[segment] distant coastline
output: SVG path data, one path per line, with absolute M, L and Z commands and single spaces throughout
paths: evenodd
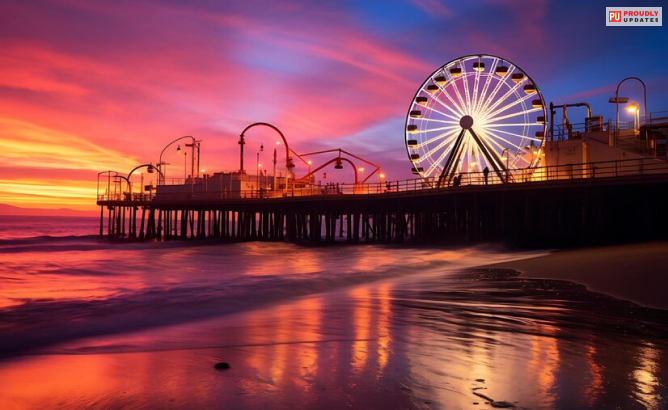
M 99 211 L 89 211 L 77 210 L 66 208 L 51 209 L 43 208 L 25 208 L 4 204 L 0 204 L 0 216 L 55 216 L 78 217 L 94 217 L 99 216 Z

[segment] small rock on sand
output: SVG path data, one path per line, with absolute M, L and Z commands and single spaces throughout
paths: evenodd
M 215 369 L 230 369 L 230 365 L 228 363 L 224 362 L 218 362 L 220 363 L 216 363 L 214 366 Z

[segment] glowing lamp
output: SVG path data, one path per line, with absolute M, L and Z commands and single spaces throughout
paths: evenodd
M 633 113 L 637 112 L 639 109 L 639 104 L 636 102 L 631 102 L 626 108 L 628 112 Z

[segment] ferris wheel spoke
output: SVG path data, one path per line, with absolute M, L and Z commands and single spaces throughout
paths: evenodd
M 487 117 L 491 111 L 495 109 L 497 107 L 509 97 L 516 93 L 519 88 L 521 87 L 524 80 L 518 82 L 505 93 L 502 97 L 497 100 L 489 107 L 484 111 L 483 110 L 482 115 L 483 117 Z
M 473 92 L 473 103 L 471 107 L 471 111 L 469 112 L 473 113 L 476 112 L 476 108 L 478 104 L 479 100 L 479 96 L 478 95 L 481 72 L 476 70 L 475 77 L 474 87 Z
M 483 135 L 478 136 L 474 129 L 470 129 L 469 131 L 474 138 L 480 149 L 483 155 L 487 160 L 501 180 L 503 178 L 502 172 L 506 169 L 501 162 L 501 160 L 498 154 Z
M 436 136 L 431 138 L 428 140 L 418 144 L 415 148 L 426 146 L 439 140 L 443 138 L 449 138 L 457 133 L 458 129 L 455 129 L 449 132 L 447 131 L 440 134 Z M 430 154 L 431 152 L 427 153 Z
M 433 154 L 437 152 L 453 140 L 457 134 L 455 133 L 454 133 L 448 137 L 443 141 L 433 148 L 424 154 L 423 156 L 427 157 L 431 157 Z
M 462 116 L 457 113 L 456 113 L 448 106 L 442 103 L 439 99 L 435 98 L 433 99 L 437 101 L 438 102 L 444 107 L 448 109 L 457 115 L 459 115 L 459 117 L 454 116 L 454 115 L 447 114 L 430 106 L 420 106 L 420 108 L 424 108 L 431 111 L 439 114 L 448 118 L 450 118 L 454 120 L 459 120 Z
M 452 129 L 452 127 L 451 126 L 447 126 L 445 127 L 441 127 L 428 129 L 422 130 L 419 131 L 420 134 L 425 134 L 430 132 L 443 131 Z
M 522 97 L 511 102 L 500 108 L 495 110 L 495 111 L 484 116 L 484 120 L 491 118 L 493 118 L 504 111 L 509 109 L 535 96 L 533 94 L 529 94 Z M 529 112 L 541 109 L 542 108 L 532 108 Z M 527 111 L 523 111 L 523 113 Z M 489 123 L 489 121 L 486 122 Z
M 447 92 L 445 88 L 443 88 L 443 93 L 457 111 L 455 112 L 451 107 L 447 105 L 439 99 L 438 100 L 441 104 L 448 108 L 460 118 L 465 115 L 463 111 L 461 110 L 459 105 L 455 102 L 451 95 Z
M 495 86 L 491 94 L 486 98 L 485 103 L 477 113 L 477 114 L 481 115 L 485 113 L 489 106 L 496 97 L 496 96 L 501 89 L 505 83 L 503 80 L 499 80 Z M 511 66 L 508 72 L 505 77 L 512 75 L 516 67 Z
M 533 137 L 526 136 L 502 130 L 494 129 L 495 125 L 492 126 L 486 126 L 485 128 L 486 130 L 500 133 L 526 139 L 538 142 L 540 142 L 543 140 Z
M 454 143 L 450 148 L 452 153 L 449 155 L 443 168 L 439 180 L 440 185 L 440 179 L 444 177 L 444 176 L 448 178 L 451 174 L 454 166 L 455 168 L 456 166 L 462 151 L 462 146 L 465 141 L 464 140 L 466 130 L 462 129 Z
M 453 144 L 449 146 L 444 150 L 436 161 L 432 163 L 427 171 L 427 175 L 430 175 L 436 168 L 440 166 L 440 165 L 446 157 L 452 150 L 455 144 Z
M 459 127 L 459 121 L 444 120 L 440 119 L 430 118 L 420 118 L 419 121 L 430 122 L 434 122 L 444 124 L 452 124 L 449 128 L 454 128 Z
M 471 102 L 470 87 L 468 78 L 471 76 L 468 72 L 462 75 L 463 80 L 464 78 L 463 83 L 465 94 L 467 105 L 466 110 L 467 112 L 471 112 Z
M 479 101 L 481 104 L 477 105 L 474 111 L 477 115 L 483 103 L 486 101 L 485 97 L 490 84 L 493 77 L 493 73 L 495 73 L 496 68 L 498 64 L 498 59 L 495 58 L 490 69 L 489 74 L 488 74 L 481 93 L 480 96 Z
M 451 112 L 457 117 L 452 118 L 458 120 L 457 116 L 458 117 L 461 118 L 461 116 L 465 115 L 458 109 L 457 108 L 457 104 L 453 101 L 451 97 L 444 88 L 439 86 L 442 90 L 442 94 L 445 94 L 448 99 L 450 100 L 453 105 L 453 106 L 448 105 L 443 102 L 440 98 L 436 96 L 432 96 L 432 99 L 436 101 L 442 106 L 447 109 Z
M 500 136 L 492 132 L 487 129 L 485 132 L 488 136 L 492 136 L 488 139 L 491 141 L 501 148 L 502 150 L 507 148 L 508 147 L 504 147 L 498 143 L 495 139 L 501 140 L 502 141 L 514 147 L 527 153 L 526 149 Z
M 465 112 L 466 108 L 466 105 L 456 84 L 455 78 L 450 75 L 452 74 L 448 73 L 447 75 L 448 75 L 451 81 L 448 81 L 448 85 L 453 88 L 458 99 L 461 105 L 460 106 L 460 110 L 462 107 Z M 464 76 L 464 73 L 462 73 L 462 76 Z M 461 78 L 463 77 L 458 77 Z
M 542 109 L 540 108 L 530 108 L 532 109 L 527 109 L 523 111 L 519 111 L 514 113 L 509 114 L 499 117 L 492 117 L 492 119 L 484 121 L 484 124 L 487 126 L 493 125 L 497 122 L 506 119 L 518 116 L 527 114 L 538 111 L 542 111 Z

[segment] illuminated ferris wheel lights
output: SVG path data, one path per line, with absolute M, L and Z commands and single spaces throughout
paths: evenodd
M 504 66 L 500 66 L 495 69 L 495 73 L 500 76 L 502 77 L 506 75 L 508 73 L 509 69 L 508 67 Z
M 406 119 L 406 145 L 413 172 L 425 178 L 438 177 L 439 184 L 446 183 L 462 172 L 480 172 L 487 168 L 499 177 L 496 181 L 508 181 L 509 174 L 504 171 L 537 166 L 541 149 L 531 149 L 529 143 L 541 146 L 545 136 L 545 106 L 537 86 L 521 69 L 503 59 L 487 55 L 471 55 L 454 60 L 444 65 L 426 79 L 416 94 Z M 500 159 L 505 153 L 505 160 Z
M 516 83 L 518 83 L 524 80 L 525 79 L 525 75 L 522 73 L 515 73 L 511 75 L 511 80 Z
M 524 86 L 524 92 L 527 94 L 535 94 L 537 91 L 536 86 L 533 84 L 528 84 Z

